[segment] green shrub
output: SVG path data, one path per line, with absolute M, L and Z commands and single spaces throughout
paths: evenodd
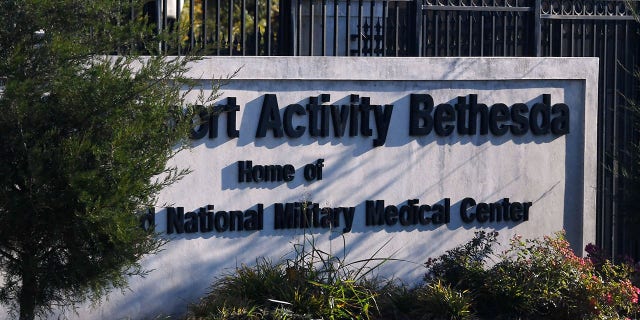
M 472 299 L 469 290 L 459 291 L 454 289 L 449 285 L 444 284 L 438 280 L 418 290 L 417 296 L 420 307 L 416 311 L 421 314 L 430 319 L 449 319 L 456 320 L 469 319 L 473 316 L 471 310 L 472 304 Z
M 419 319 L 421 305 L 417 298 L 419 287 L 410 287 L 406 284 L 395 281 L 388 281 L 378 288 L 377 287 L 378 296 L 377 300 L 380 312 L 379 319 L 386 319 L 405 320 L 414 319 Z
M 510 301 L 501 305 L 509 309 L 502 311 L 508 314 L 512 313 L 532 317 L 544 317 L 548 319 L 607 319 L 636 316 L 638 311 L 637 290 L 629 280 L 631 269 L 626 264 L 616 265 L 607 260 L 603 260 L 597 269 L 590 257 L 584 258 L 576 256 L 561 232 L 554 237 L 547 236 L 542 239 L 523 240 L 518 237 L 512 238 L 510 247 L 502 256 L 502 260 L 490 270 L 494 281 L 487 284 L 496 301 Z
M 374 258 L 351 262 L 318 249 L 311 240 L 295 247 L 294 258 L 275 263 L 264 259 L 258 260 L 255 266 L 241 266 L 232 273 L 219 278 L 212 284 L 210 292 L 199 302 L 190 307 L 187 319 L 290 319 L 370 319 L 379 314 L 376 302 L 378 283 L 365 277 L 380 264 L 387 260 Z M 374 262 L 373 266 L 369 267 L 370 262 Z
M 493 246 L 497 240 L 498 232 L 492 232 L 478 231 L 472 240 L 467 243 L 450 250 L 439 257 L 428 260 L 425 264 L 427 271 L 424 280 L 428 283 L 441 280 L 459 290 L 476 290 L 481 287 L 487 281 L 486 277 L 488 276 L 485 269 L 486 262 L 493 254 Z
M 640 290 L 632 284 L 629 279 L 633 271 L 632 265 L 626 264 L 616 265 L 600 256 L 597 265 L 594 257 L 583 258 L 576 256 L 565 239 L 563 233 L 558 233 L 553 237 L 523 240 L 520 236 L 512 238 L 508 249 L 498 255 L 494 255 L 491 247 L 495 242 L 495 234 L 479 232 L 473 240 L 466 244 L 449 251 L 444 255 L 426 263 L 428 270 L 424 279 L 441 286 L 440 282 L 457 290 L 467 290 L 473 298 L 471 310 L 481 318 L 532 319 L 613 319 L 628 317 L 632 318 L 639 316 L 638 297 Z M 485 264 L 489 258 L 496 263 L 489 267 Z

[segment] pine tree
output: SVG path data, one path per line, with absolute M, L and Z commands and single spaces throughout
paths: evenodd
M 140 13 L 142 6 L 127 0 L 82 1 L 74 0 L 2 0 L 0 4 L 0 78 L 5 86 L 0 92 L 0 269 L 2 274 L 0 300 L 24 320 L 47 314 L 55 306 L 68 307 L 87 300 L 97 301 L 113 288 L 125 288 L 129 276 L 146 274 L 139 261 L 143 256 L 156 252 L 164 242 L 157 235 L 140 227 L 140 211 L 153 204 L 158 191 L 187 173 L 183 168 L 167 167 L 167 160 L 187 146 L 195 107 L 185 106 L 184 89 L 194 84 L 184 77 L 192 57 L 166 57 L 159 53 L 159 37 Z

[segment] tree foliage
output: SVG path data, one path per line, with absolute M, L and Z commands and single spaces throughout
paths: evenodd
M 131 20 L 131 7 L 136 10 L 142 7 L 128 0 L 79 1 L 75 0 L 9 0 L 0 2 L 0 77 L 6 85 L 0 93 L 0 271 L 3 277 L 0 292 L 0 301 L 26 320 L 47 313 L 55 307 L 67 307 L 88 299 L 96 301 L 112 288 L 125 288 L 128 276 L 146 274 L 139 262 L 144 255 L 156 252 L 164 242 L 154 234 L 139 228 L 139 211 L 153 204 L 158 191 L 187 173 L 183 169 L 165 166 L 171 157 L 187 146 L 194 107 L 184 107 L 184 91 L 193 85 L 184 76 L 193 57 L 163 57 L 158 51 L 158 37 L 142 16 Z

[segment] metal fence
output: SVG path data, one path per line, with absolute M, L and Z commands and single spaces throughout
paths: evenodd
M 211 55 L 258 55 L 263 56 L 278 55 L 389 56 L 402 56 L 411 55 L 411 47 L 415 43 L 413 26 L 408 24 L 416 18 L 410 16 L 415 5 L 413 1 L 397 0 L 391 1 L 371 0 L 238 0 L 189 0 L 184 3 L 180 0 L 160 0 L 146 4 L 142 11 L 159 30 L 178 31 L 178 41 L 164 42 L 161 47 L 169 54 L 180 54 L 194 51 Z
M 598 104 L 598 158 L 597 241 L 614 259 L 624 254 L 640 259 L 640 236 L 638 232 L 638 213 L 623 209 L 626 203 L 634 199 L 623 198 L 625 181 L 621 168 L 631 166 L 633 145 L 638 143 L 637 133 L 633 127 L 633 113 L 629 107 L 629 101 L 640 101 L 640 83 L 632 74 L 639 66 L 639 24 L 634 19 L 628 5 L 637 7 L 637 2 L 616 1 L 568 0 L 427 0 L 422 9 L 421 31 L 418 52 L 419 56 L 530 56 L 553 57 L 600 57 Z
M 421 41 L 422 46 L 419 50 L 419 56 L 524 56 L 535 55 L 536 43 L 534 28 L 534 2 L 525 0 L 477 2 L 473 1 L 433 1 L 429 0 L 422 7 L 422 18 L 419 22 L 422 28 Z
M 632 116 L 627 103 L 628 99 L 640 101 L 638 80 L 630 73 L 638 68 L 639 27 L 629 9 L 629 5 L 637 7 L 637 1 L 613 0 L 157 0 L 148 3 L 143 11 L 160 30 L 179 30 L 177 42 L 161 44 L 167 53 L 179 54 L 192 51 L 207 55 L 405 56 L 487 56 L 600 57 L 598 152 L 597 242 L 615 257 L 623 253 L 640 259 L 640 234 L 629 216 L 636 213 L 623 210 L 622 192 L 625 183 L 620 167 L 630 162 L 630 145 L 638 141 L 631 120 Z

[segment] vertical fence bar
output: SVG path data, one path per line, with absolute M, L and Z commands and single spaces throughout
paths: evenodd
M 167 14 L 168 5 L 167 4 L 167 0 L 162 0 L 162 29 L 165 33 L 166 32 L 168 23 Z M 162 50 L 165 55 L 167 52 L 167 45 L 166 40 L 162 40 Z
M 564 28 L 564 24 L 562 20 L 561 19 L 558 23 L 559 27 L 559 31 L 558 29 L 560 39 L 559 40 L 559 52 L 558 56 L 561 57 L 563 56 L 565 51 L 566 45 L 564 40 L 565 36 Z
M 296 38 L 297 46 L 297 55 L 302 55 L 302 15 L 303 11 L 302 6 L 302 1 L 304 0 L 296 0 L 297 2 L 297 24 L 296 22 L 297 28 L 297 34 Z
M 511 13 L 506 13 L 505 16 L 505 33 L 504 42 L 505 46 L 504 51 L 504 56 L 512 56 L 513 54 L 513 46 L 511 42 L 511 40 L 513 33 L 513 14 Z
M 204 0 L 202 2 L 202 24 L 201 28 L 202 36 L 202 42 L 201 47 L 203 50 L 206 46 L 207 42 L 207 31 L 206 24 L 207 26 L 207 21 L 208 1 Z
M 567 38 L 569 38 L 570 54 L 571 57 L 575 57 L 575 48 L 576 44 L 575 33 L 575 23 L 574 21 L 570 21 L 570 36 Z
M 623 41 L 623 47 L 622 54 L 623 56 L 620 60 L 622 61 L 623 75 L 622 83 L 623 89 L 620 91 L 624 93 L 629 93 L 633 92 L 630 86 L 634 81 L 630 76 L 629 71 L 624 71 L 630 69 L 631 65 L 629 62 L 629 58 L 631 50 L 629 43 L 631 41 Z M 633 116 L 629 111 L 628 103 L 623 103 L 623 105 L 621 119 L 625 120 L 622 124 L 622 145 L 621 150 L 623 155 L 628 155 L 627 148 L 633 141 L 630 137 L 629 127 L 633 127 L 630 120 Z M 622 240 L 623 246 L 622 251 L 627 254 L 632 253 L 632 256 L 635 256 L 632 248 L 628 245 L 632 239 L 628 236 L 625 228 L 622 235 L 623 241 Z M 624 21 L 623 39 L 629 39 L 629 21 Z M 625 156 L 622 160 L 625 167 L 628 167 L 630 163 L 629 158 Z M 623 225 L 627 225 L 627 221 L 623 221 Z M 625 186 L 623 185 L 621 190 L 625 190 Z
M 195 16 L 194 11 L 195 1 L 193 0 L 189 0 L 189 30 L 188 34 L 189 42 L 189 46 L 188 51 L 194 50 L 195 46 L 195 42 L 194 23 L 194 18 Z
M 497 23 L 499 28 L 498 32 L 499 40 L 500 40 L 497 46 L 499 52 L 496 54 L 499 56 L 507 56 L 506 40 L 508 35 L 507 34 L 507 28 L 508 22 L 506 13 L 498 13 L 498 19 L 502 21 Z
M 472 12 L 468 12 L 468 36 L 469 34 L 468 43 L 468 56 L 473 56 L 473 47 L 474 49 L 473 42 L 473 38 L 474 40 L 473 34 L 473 30 L 474 16 Z
M 607 235 L 605 218 L 606 206 L 607 203 L 605 194 L 606 172 L 604 165 L 606 160 L 604 147 L 605 145 L 605 129 L 604 131 L 605 125 L 598 125 L 598 148 L 600 151 L 598 155 L 598 181 L 597 186 L 599 190 L 598 195 L 599 214 L 597 216 L 596 223 L 599 227 L 597 231 L 597 244 L 601 246 L 604 250 L 609 250 L 606 246 L 606 241 Z M 598 116 L 599 122 L 605 123 L 606 116 L 604 99 L 604 95 L 602 90 L 604 74 L 601 73 L 599 77 L 598 94 Z M 593 21 L 592 42 L 592 51 L 591 55 L 595 57 L 599 56 L 599 52 L 598 49 L 600 44 L 596 35 L 598 31 L 598 24 Z M 600 62 L 599 71 L 602 72 L 603 64 L 601 60 Z
M 221 30 L 220 25 L 220 20 L 221 10 L 220 1 L 224 1 L 222 0 L 216 0 L 216 21 L 215 34 L 214 38 L 216 43 L 216 55 L 220 56 L 221 44 L 220 34 Z
M 181 54 L 181 49 L 180 28 L 180 18 L 181 12 L 180 1 L 176 1 L 176 18 L 175 22 L 174 31 L 176 32 L 176 36 L 177 54 L 179 57 Z
M 375 34 L 374 30 L 374 26 L 375 22 L 374 21 L 374 17 L 375 1 L 371 1 L 370 4 L 370 15 L 369 19 L 370 23 L 369 36 L 368 34 L 369 48 L 369 52 L 368 52 L 370 56 L 374 56 L 375 40 L 374 34 Z
M 347 0 L 346 5 L 346 14 L 345 35 L 345 44 L 346 56 L 350 56 L 351 54 L 350 42 L 350 38 L 351 8 L 351 0 Z
M 358 3 L 358 15 L 357 36 L 357 40 L 358 56 L 362 56 L 362 30 L 363 26 L 362 21 L 363 1 L 364 0 L 359 0 Z
M 445 26 L 444 24 L 445 32 L 445 43 L 446 45 L 444 49 L 444 55 L 442 56 L 449 56 L 450 40 L 451 36 L 450 35 L 450 12 L 446 10 L 445 15 Z
M 279 11 L 278 18 L 278 26 L 276 46 L 276 55 L 285 55 L 290 56 L 295 54 L 295 44 L 294 35 L 297 31 L 294 21 L 295 11 L 295 7 L 292 0 L 280 0 L 278 4 Z
M 411 52 L 411 56 L 418 57 L 424 45 L 423 43 L 423 39 L 427 39 L 422 35 L 422 6 L 421 1 L 415 1 L 412 3 L 407 3 L 413 12 L 411 16 L 412 24 L 412 32 L 414 32 L 413 36 L 415 44 L 414 45 L 413 52 Z
M 484 52 L 485 42 L 484 44 L 485 38 L 485 15 L 483 12 L 480 17 L 480 56 L 484 56 Z
M 326 54 L 326 26 L 327 4 L 327 0 L 322 0 L 321 19 L 321 29 L 322 33 L 321 40 L 321 56 L 325 56 Z
M 392 38 L 390 42 L 390 55 L 397 57 L 398 56 L 399 36 L 399 10 L 398 8 L 400 3 L 396 2 L 389 2 L 389 11 L 391 12 L 390 23 L 391 34 Z M 393 5 L 393 11 L 391 9 Z
M 339 23 L 338 25 L 339 19 L 339 1 L 337 0 L 333 0 L 334 2 L 333 13 L 334 11 L 334 22 L 333 29 L 334 27 L 333 36 L 333 56 L 338 56 L 338 42 L 339 28 L 338 30 Z
M 612 52 L 614 62 L 612 67 L 613 71 L 612 82 L 612 115 L 613 119 L 612 138 L 613 169 L 612 186 L 614 206 L 613 209 L 615 219 L 612 224 L 612 228 L 614 231 L 614 237 L 612 254 L 615 253 L 611 259 L 617 259 L 620 249 L 618 245 L 620 239 L 619 230 L 619 220 L 621 216 L 618 211 L 618 201 L 620 196 L 619 191 L 619 156 L 620 156 L 618 143 L 619 143 L 618 123 L 619 119 L 618 114 L 618 86 L 617 88 L 618 64 L 618 25 L 614 20 L 613 25 L 613 35 L 614 35 L 612 44 L 613 54 Z
M 584 21 L 581 23 L 582 27 L 582 50 L 581 55 L 582 57 L 586 56 L 587 49 L 587 45 L 586 32 L 587 34 L 586 22 Z
M 496 56 L 497 54 L 497 42 L 498 42 L 496 38 L 497 37 L 496 22 L 497 21 L 495 12 L 492 12 L 492 51 L 491 56 Z
M 254 54 L 257 56 L 261 55 L 260 54 L 260 39 L 259 18 L 259 0 L 254 0 L 254 18 L 253 16 L 254 24 L 254 39 L 253 44 Z
M 228 55 L 232 56 L 233 52 L 233 6 L 234 8 L 233 0 L 228 0 L 228 22 L 227 29 L 228 27 L 227 34 L 227 46 L 229 50 Z
M 420 6 L 421 16 L 422 29 L 421 30 L 424 41 L 424 45 L 421 50 L 418 54 L 419 57 L 425 57 L 428 55 L 427 51 L 429 48 L 429 42 L 431 39 L 429 31 L 429 20 L 428 20 L 424 10 L 423 10 L 422 6 Z
M 387 33 L 388 35 L 387 28 L 387 20 L 389 15 L 388 8 L 388 4 L 386 0 L 384 0 L 382 4 L 383 19 L 382 20 L 382 31 L 383 29 L 382 38 L 382 56 L 387 56 L 386 48 L 387 38 Z
M 600 106 L 602 109 L 602 117 L 600 118 L 603 122 L 602 133 L 602 149 L 600 149 L 602 154 L 602 165 L 607 166 L 607 158 L 606 156 L 608 152 L 607 147 L 607 140 L 608 134 L 606 127 L 608 118 L 607 97 L 607 80 L 606 82 L 607 66 L 606 62 L 607 54 L 607 38 L 606 36 L 602 40 L 602 60 L 600 60 L 603 76 L 601 80 L 600 87 L 601 88 L 600 92 L 602 99 L 602 103 Z M 614 243 L 613 233 L 611 229 L 607 228 L 605 237 L 609 238 L 607 242 L 605 242 L 610 244 Z M 604 177 L 603 182 L 608 185 L 606 173 L 606 170 L 603 170 L 603 175 Z M 603 23 L 602 29 L 603 29 L 605 36 L 607 32 L 607 25 Z M 613 247 L 608 248 L 611 252 L 611 257 L 615 257 Z M 611 221 L 615 220 L 615 214 L 612 209 Z M 607 200 L 602 202 L 606 204 Z M 613 222 L 608 224 L 613 225 Z M 604 223 L 605 226 L 608 223 Z M 602 211 L 606 212 L 607 210 Z
M 246 38 L 246 0 L 241 0 L 241 15 L 240 13 L 241 24 L 240 37 L 241 55 L 244 56 L 246 55 L 246 46 L 245 48 Z
M 457 39 L 453 41 L 456 46 L 457 52 L 456 56 L 461 56 L 461 50 L 462 30 L 462 19 L 461 12 L 457 12 L 455 20 L 457 20 Z
M 599 154 L 599 160 L 598 171 L 600 172 L 598 185 L 600 189 L 600 213 L 599 217 L 600 233 L 600 244 L 606 252 L 611 249 L 609 243 L 606 239 L 610 237 L 610 233 L 608 229 L 610 222 L 608 218 L 605 214 L 608 210 L 609 201 L 606 195 L 609 182 L 607 176 L 607 169 L 605 168 L 607 161 L 606 153 L 608 152 L 606 148 L 607 132 L 606 128 L 607 116 L 605 81 L 606 77 L 606 65 L 603 60 L 599 60 L 599 69 L 600 73 L 598 90 L 599 98 L 599 102 L 598 106 L 599 112 L 599 121 L 603 124 L 598 126 Z M 603 43 L 606 45 L 605 41 L 601 41 L 597 36 L 599 24 L 594 23 L 593 38 L 593 56 L 600 57 L 604 56 Z M 603 25 L 600 31 L 605 30 Z
M 310 0 L 309 9 L 309 56 L 313 56 L 314 54 L 314 24 L 314 11 L 315 7 L 314 0 Z
M 396 17 L 395 15 L 396 21 L 396 25 L 395 44 L 396 52 L 395 56 L 400 56 L 401 54 L 400 42 L 401 28 L 400 12 L 399 3 L 396 2 Z
M 446 15 L 446 12 L 433 12 L 434 28 L 434 47 L 433 56 L 441 56 L 443 55 L 442 51 L 443 45 L 446 41 L 446 39 L 443 39 L 443 30 L 442 30 L 444 22 L 443 21 L 443 14 Z
M 549 36 L 548 34 L 549 40 L 549 56 L 554 56 L 554 43 L 553 39 L 554 33 L 553 35 L 554 26 L 555 24 L 551 21 L 549 21 Z
M 272 37 L 273 35 L 271 21 L 272 16 L 271 15 L 272 0 L 267 0 L 266 17 L 266 32 L 265 36 L 266 40 L 266 55 L 271 57 L 272 53 Z
M 519 29 L 520 31 L 519 25 L 521 22 L 520 16 L 519 12 L 511 12 L 510 14 L 512 26 L 511 29 L 511 35 L 510 39 L 512 39 L 512 45 L 511 50 L 512 56 L 518 56 L 518 45 L 519 47 L 518 35 Z

